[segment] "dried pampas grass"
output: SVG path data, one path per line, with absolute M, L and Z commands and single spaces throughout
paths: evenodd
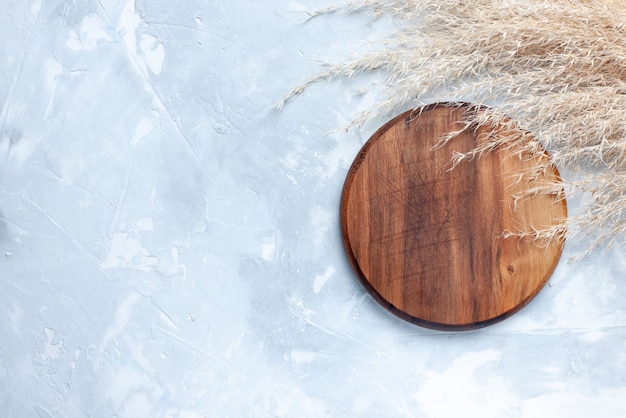
M 581 193 L 584 207 L 559 226 L 550 229 L 511 232 L 523 238 L 561 239 L 574 233 L 592 234 L 594 245 L 604 244 L 621 237 L 626 230 L 626 73 L 626 2 L 622 0 L 365 0 L 317 12 L 310 17 L 341 11 L 366 11 L 378 16 L 395 16 L 398 27 L 389 39 L 380 40 L 379 48 L 328 67 L 292 91 L 286 100 L 301 93 L 310 85 L 323 81 L 379 71 L 384 73 L 387 86 L 384 99 L 372 112 L 389 114 L 408 108 L 417 108 L 431 100 L 458 101 L 463 100 L 490 107 L 493 111 L 473 113 L 467 129 L 478 124 L 496 127 L 506 122 L 504 115 L 510 116 L 542 143 L 559 169 L 567 171 L 566 186 L 568 198 Z M 511 146 L 510 139 L 504 138 L 500 142 L 457 158 L 472 158 L 499 146 Z M 556 189 L 542 188 L 528 193 L 557 193 Z

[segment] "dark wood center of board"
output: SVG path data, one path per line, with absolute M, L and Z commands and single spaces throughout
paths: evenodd
M 519 181 L 520 175 L 549 160 L 548 154 L 542 151 L 532 158 L 520 158 L 504 147 L 476 158 L 463 161 L 450 170 L 453 152 L 466 152 L 476 148 L 482 128 L 466 130 L 441 147 L 432 148 L 443 135 L 458 129 L 466 116 L 467 107 L 438 104 L 400 115 L 377 131 L 358 154 L 347 176 L 341 200 L 341 222 L 344 245 L 349 259 L 359 279 L 376 300 L 393 313 L 416 324 L 441 330 L 462 330 L 483 327 L 510 316 L 530 301 L 545 284 L 558 263 L 564 244 L 562 240 L 541 244 L 514 237 L 502 238 L 503 231 L 528 230 L 556 225 L 568 216 L 563 194 L 542 194 L 514 201 L 514 197 L 530 186 L 528 180 Z M 552 164 L 535 183 L 560 181 L 558 170 Z

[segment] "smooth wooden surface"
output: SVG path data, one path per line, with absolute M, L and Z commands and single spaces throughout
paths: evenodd
M 506 318 L 528 303 L 549 279 L 561 255 L 563 242 L 554 243 L 543 248 L 532 242 L 500 236 L 503 231 L 553 225 L 568 215 L 564 196 L 540 195 L 519 201 L 514 209 L 512 196 L 530 185 L 526 182 L 514 183 L 521 172 L 537 164 L 537 159 L 522 159 L 500 150 L 461 163 L 450 171 L 452 151 L 468 151 L 476 146 L 476 132 L 470 130 L 456 137 L 443 147 L 433 150 L 433 146 L 442 134 L 457 129 L 464 116 L 464 109 L 445 105 L 432 105 L 420 113 L 408 112 L 394 119 L 380 129 L 364 146 L 351 167 L 344 186 L 341 204 L 342 233 L 346 252 L 359 279 L 378 302 L 400 317 L 426 327 L 445 330 L 462 330 L 482 327 Z M 539 181 L 560 180 L 555 168 Z M 545 152 L 536 158 L 550 158 Z

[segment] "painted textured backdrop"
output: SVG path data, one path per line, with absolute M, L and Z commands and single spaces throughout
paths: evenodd
M 381 309 L 357 283 L 344 256 L 338 229 L 338 205 L 342 184 L 353 157 L 384 116 L 359 130 L 339 130 L 378 100 L 376 76 L 317 86 L 277 115 L 271 109 L 289 89 L 320 69 L 318 59 L 339 59 L 387 31 L 392 21 L 372 21 L 365 15 L 330 15 L 306 23 L 307 12 L 322 6 L 319 2 L 278 0 L 254 1 L 77 0 L 6 1 L 0 16 L 0 417 L 58 416 L 191 417 L 208 416 L 476 416 L 487 417 L 620 416 L 626 412 L 626 247 L 614 246 L 571 265 L 565 261 L 588 244 L 571 241 L 549 285 L 523 311 L 496 326 L 470 333 L 438 333 L 406 324 Z

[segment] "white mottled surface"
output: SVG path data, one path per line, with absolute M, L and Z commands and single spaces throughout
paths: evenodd
M 376 101 L 376 93 L 360 95 L 361 89 L 376 91 L 375 77 L 318 85 L 277 115 L 271 110 L 285 92 L 319 69 L 319 59 L 334 60 L 362 47 L 389 27 L 390 21 L 373 22 L 365 15 L 331 15 L 305 23 L 307 11 L 323 6 L 319 2 L 278 0 L 253 1 L 79 0 L 4 0 L 0 18 L 0 417 L 102 417 L 339 416 L 614 417 L 626 414 L 626 248 L 618 245 L 575 264 L 561 263 L 548 286 L 521 312 L 500 324 L 472 333 L 438 333 L 401 322 L 378 306 L 357 283 L 343 254 L 338 227 L 338 202 L 345 174 L 358 149 L 384 117 L 359 130 L 339 130 Z M 585 242 L 567 245 L 565 259 L 585 247 Z

